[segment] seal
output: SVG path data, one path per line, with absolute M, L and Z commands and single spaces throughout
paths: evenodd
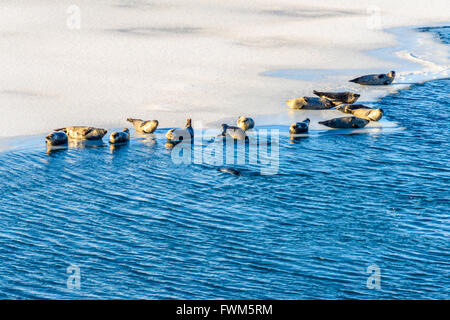
M 130 138 L 130 135 L 128 127 L 122 130 L 124 131 L 119 132 L 115 132 L 111 133 L 109 141 L 112 144 L 117 144 L 129 142 Z
M 220 172 L 227 173 L 237 176 L 241 176 L 241 172 L 240 171 L 233 168 L 218 168 L 217 170 Z
M 170 141 L 168 140 L 165 144 L 165 148 L 170 149 L 174 148 L 179 142 Z
M 332 128 L 348 129 L 349 128 L 364 128 L 369 122 L 369 120 L 363 119 L 362 119 L 352 116 L 348 117 L 334 118 L 329 120 L 323 121 L 321 121 L 318 123 Z
M 192 126 L 192 121 L 190 118 L 186 120 L 186 124 L 184 129 L 177 128 L 175 129 L 171 129 L 166 133 L 166 137 L 169 141 L 176 142 L 180 142 L 184 140 L 185 140 L 193 139 L 194 135 L 194 132 Z
M 157 128 L 159 124 L 160 123 L 156 120 L 143 120 L 139 119 L 127 118 L 127 121 L 133 124 L 133 126 L 137 132 L 142 133 L 153 133 Z
M 314 90 L 313 93 L 321 98 L 324 98 L 330 100 L 335 106 L 343 104 L 352 104 L 358 100 L 360 96 L 360 94 L 349 92 L 348 91 L 344 92 L 321 92 Z
M 222 124 L 221 127 L 222 132 L 221 133 L 219 136 L 229 136 L 234 139 L 237 140 L 248 140 L 248 137 L 243 129 L 234 126 L 230 126 L 226 124 Z
M 353 105 L 348 105 L 338 106 L 337 105 L 336 110 L 340 111 L 344 113 L 348 113 L 350 114 L 352 110 L 361 109 L 373 109 L 369 107 L 361 104 L 355 104 Z
M 338 110 L 344 113 L 351 114 L 359 118 L 360 118 L 372 121 L 379 121 L 382 117 L 384 113 L 383 109 L 379 108 L 380 109 L 375 109 L 362 105 L 347 105 L 345 106 L 340 106 L 336 108 Z
M 389 73 L 385 74 L 373 74 L 362 76 L 348 81 L 350 82 L 359 83 L 357 84 L 364 85 L 388 85 L 392 83 L 394 79 L 396 74 L 395 71 L 390 71 Z
M 56 146 L 67 145 L 68 143 L 68 138 L 66 133 L 62 131 L 56 131 L 47 135 L 45 139 L 46 141 L 47 146 Z
M 310 120 L 309 118 L 308 118 L 301 122 L 297 122 L 291 125 L 289 130 L 290 134 L 297 134 L 304 133 L 308 132 Z
M 240 116 L 237 121 L 237 126 L 243 130 L 246 131 L 250 129 L 254 128 L 254 121 L 252 118 L 248 118 L 243 116 Z
M 103 137 L 107 132 L 107 130 L 99 128 L 84 126 L 71 126 L 69 127 L 57 129 L 53 130 L 58 132 L 61 131 L 66 133 L 69 139 L 82 140 L 101 140 Z
M 315 110 L 324 110 L 329 109 L 334 107 L 334 105 L 329 99 L 313 97 L 302 97 L 298 98 L 292 99 L 286 101 L 287 105 L 292 109 Z

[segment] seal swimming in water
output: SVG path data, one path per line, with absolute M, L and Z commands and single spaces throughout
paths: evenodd
M 382 117 L 384 113 L 383 109 L 379 108 L 380 109 L 375 109 L 362 105 L 346 105 L 344 106 L 340 106 L 336 108 L 338 110 L 344 113 L 351 114 L 359 118 L 365 119 L 373 121 L 379 121 Z
M 290 134 L 297 134 L 304 133 L 308 132 L 310 120 L 309 118 L 308 118 L 301 122 L 297 122 L 291 125 L 289 130 Z
M 160 123 L 156 120 L 143 120 L 139 119 L 127 118 L 127 121 L 133 124 L 133 126 L 137 132 L 142 133 L 153 133 L 157 128 L 159 124 Z
M 69 139 L 84 140 L 101 140 L 103 137 L 107 132 L 107 130 L 99 128 L 84 126 L 71 126 L 69 127 L 53 130 L 58 132 L 61 131 L 66 133 Z
M 254 121 L 252 118 L 248 118 L 243 116 L 240 116 L 237 121 L 237 126 L 243 130 L 246 131 L 250 129 L 254 128 Z
M 126 143 L 127 142 L 130 140 L 130 135 L 128 127 L 122 130 L 124 131 L 119 132 L 115 132 L 111 133 L 109 141 L 112 144 Z
M 234 139 L 237 140 L 248 140 L 248 137 L 243 129 L 238 127 L 230 126 L 226 124 L 222 124 L 221 127 L 222 132 L 221 133 L 219 136 L 229 136 Z
M 357 101 L 360 96 L 360 94 L 349 92 L 348 91 L 344 92 L 321 92 L 314 90 L 313 89 L 313 93 L 321 98 L 325 98 L 331 101 L 335 106 L 343 104 L 352 104 Z
M 59 146 L 68 144 L 68 138 L 66 133 L 62 131 L 56 131 L 47 135 L 45 139 L 46 141 L 47 146 Z
M 369 122 L 369 120 L 359 118 L 352 116 L 351 117 L 347 117 L 335 118 L 329 120 L 323 121 L 321 121 L 318 123 L 332 128 L 339 128 L 343 129 L 354 128 L 364 128 Z
M 395 71 L 390 71 L 389 73 L 385 74 L 373 74 L 362 76 L 348 81 L 364 85 L 388 85 L 392 83 L 394 79 L 396 74 Z
M 330 100 L 325 98 L 309 97 L 301 97 L 299 98 L 291 99 L 286 101 L 287 105 L 292 109 L 316 110 L 324 110 L 329 109 L 334 107 L 334 105 Z
M 193 139 L 194 135 L 194 132 L 191 124 L 192 120 L 190 118 L 186 120 L 186 124 L 184 129 L 177 128 L 175 129 L 171 129 L 166 133 L 166 137 L 169 141 L 175 142 L 179 142 L 183 140 L 192 139 Z
M 218 171 L 231 174 L 237 176 L 241 176 L 241 172 L 233 168 L 218 168 Z

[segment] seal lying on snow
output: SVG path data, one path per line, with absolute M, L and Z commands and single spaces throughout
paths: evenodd
M 106 133 L 107 133 L 107 130 L 99 128 L 84 126 L 71 126 L 69 127 L 53 130 L 58 132 L 61 131 L 66 133 L 69 139 L 86 140 L 101 140 Z
M 344 92 L 321 92 L 314 90 L 313 93 L 321 98 L 325 98 L 329 100 L 336 106 L 342 104 L 352 104 L 357 101 L 360 96 L 360 94 L 349 92 L 348 91 Z
M 176 142 L 180 142 L 184 140 L 193 139 L 194 135 L 194 132 L 191 124 L 192 120 L 190 118 L 186 120 L 186 124 L 184 129 L 177 128 L 175 129 L 171 129 L 166 133 L 166 137 L 169 141 Z
M 352 116 L 350 117 L 346 117 L 336 118 L 324 121 L 321 121 L 318 123 L 332 128 L 340 128 L 344 129 L 351 128 L 364 128 L 369 122 L 369 120 L 357 118 L 357 117 Z
M 127 142 L 130 140 L 130 135 L 128 127 L 122 130 L 124 131 L 119 132 L 115 132 L 111 133 L 109 141 L 112 144 L 126 143 Z
M 286 101 L 287 105 L 292 109 L 316 110 L 322 110 L 329 109 L 334 107 L 333 103 L 328 99 L 324 98 L 310 97 L 301 97 L 299 98 L 291 99 Z
M 297 122 L 291 125 L 289 130 L 290 134 L 297 134 L 309 132 L 308 131 L 310 120 L 308 118 L 301 122 Z
M 142 133 L 153 133 L 156 129 L 158 126 L 159 122 L 156 120 L 150 120 L 146 121 L 139 119 L 127 118 L 127 121 L 133 124 L 133 126 L 137 132 Z
M 364 85 L 388 85 L 392 83 L 395 77 L 395 71 L 390 71 L 389 73 L 385 74 L 373 74 L 362 76 L 348 81 Z
M 375 109 L 362 105 L 346 105 L 344 106 L 340 106 L 336 108 L 338 110 L 344 113 L 351 114 L 359 118 L 365 119 L 373 121 L 377 121 L 381 119 L 384 113 L 383 109 Z
M 246 131 L 250 129 L 254 128 L 254 121 L 252 118 L 248 118 L 243 116 L 240 116 L 237 121 L 237 126 L 243 130 Z
M 46 136 L 46 138 L 45 138 L 47 146 L 57 146 L 66 145 L 68 142 L 68 138 L 66 133 L 62 131 L 56 132 L 58 131 L 55 131 Z
M 222 132 L 221 133 L 219 136 L 229 136 L 234 139 L 237 140 L 246 140 L 249 138 L 248 137 L 243 129 L 239 128 L 240 127 L 229 126 L 226 124 L 222 124 L 221 127 Z

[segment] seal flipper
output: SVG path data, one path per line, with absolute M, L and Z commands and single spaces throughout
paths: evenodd
M 320 97 L 323 95 L 323 92 L 319 92 L 315 90 L 313 90 L 313 94 L 314 94 Z
M 92 133 L 93 128 L 87 128 L 83 130 L 82 133 L 84 136 L 88 135 L 91 131 Z

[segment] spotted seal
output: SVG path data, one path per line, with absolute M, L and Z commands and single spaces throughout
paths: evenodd
M 321 121 L 318 123 L 332 128 L 348 129 L 349 128 L 364 128 L 369 122 L 369 120 L 358 118 L 354 116 L 349 116 L 351 117 L 346 117 L 334 118 L 329 120 L 323 121 Z
M 362 76 L 348 81 L 350 82 L 359 83 L 357 84 L 364 85 L 388 85 L 392 83 L 394 79 L 396 74 L 395 71 L 390 71 L 389 73 L 385 74 L 373 74 Z
M 166 138 L 170 141 L 175 142 L 179 142 L 185 140 L 193 139 L 194 135 L 194 131 L 192 125 L 192 121 L 190 118 L 186 120 L 186 124 L 184 128 L 182 129 L 178 128 L 174 129 L 170 129 L 166 134 Z
M 308 118 L 303 121 L 294 123 L 291 125 L 289 130 L 290 134 L 299 134 L 308 132 L 310 120 L 309 118 Z
M 111 133 L 109 140 L 110 143 L 113 144 L 117 144 L 129 142 L 130 138 L 130 133 L 128 128 L 124 128 L 123 131 Z
M 160 123 L 156 120 L 143 120 L 139 119 L 127 118 L 127 121 L 133 124 L 133 126 L 137 132 L 142 133 L 147 133 L 145 134 L 153 133 L 157 128 L 159 124 Z
M 340 106 L 336 108 L 338 110 L 344 113 L 351 114 L 359 118 L 366 119 L 372 121 L 379 121 L 382 117 L 384 113 L 383 109 L 379 108 L 380 109 L 375 109 L 362 105 L 346 105 L 344 106 Z
M 360 94 L 346 91 L 347 92 L 321 92 L 314 90 L 313 93 L 321 98 L 324 98 L 330 100 L 335 106 L 343 104 L 352 104 L 358 100 L 360 96 Z
M 67 145 L 68 143 L 68 137 L 66 133 L 62 131 L 54 131 L 46 136 L 45 140 L 47 146 L 56 146 Z
M 107 131 L 107 130 L 100 128 L 91 127 L 85 126 L 72 126 L 63 128 L 53 130 L 59 132 L 65 132 L 67 135 L 69 139 L 82 140 L 100 140 L 106 135 Z
M 325 98 L 311 97 L 301 97 L 299 98 L 291 99 L 286 101 L 287 105 L 292 109 L 313 110 L 324 110 L 329 109 L 334 107 L 334 105 L 330 100 Z
M 240 116 L 237 121 L 237 126 L 243 130 L 246 131 L 253 128 L 255 124 L 253 119 L 248 117 Z

